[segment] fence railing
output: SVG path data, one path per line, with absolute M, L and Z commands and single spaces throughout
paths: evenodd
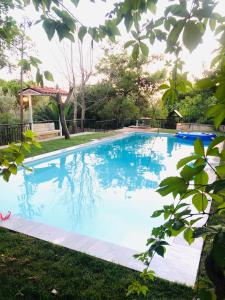
M 84 121 L 79 119 L 75 120 L 66 120 L 67 126 L 69 130 L 70 134 L 73 134 L 81 132 L 94 131 L 103 131 L 114 130 L 119 129 L 124 127 L 128 127 L 132 125 L 136 125 L 137 120 L 129 119 L 122 120 L 120 121 L 115 119 L 111 120 L 105 120 L 99 121 L 91 119 L 87 119 Z M 6 145 L 12 142 L 17 142 L 23 140 L 23 134 L 26 130 L 31 129 L 31 124 L 28 123 L 24 124 L 4 124 L 0 125 L 0 145 Z M 149 126 L 156 128 L 171 128 L 170 124 L 168 124 L 168 120 L 164 119 L 149 119 Z M 55 129 L 60 129 L 59 120 L 47 120 L 43 121 L 38 121 L 34 123 L 47 123 L 51 122 L 55 124 Z
M 31 129 L 31 124 L 27 123 L 28 124 L 0 124 L 0 145 L 6 145 L 13 142 L 18 142 L 23 140 L 23 133 L 29 129 Z
M 132 120 L 128 119 L 121 121 L 115 120 L 105 120 L 99 121 L 90 119 L 86 119 L 85 122 L 79 119 L 77 120 L 66 120 L 67 126 L 69 130 L 70 134 L 79 133 L 79 132 L 96 131 L 103 131 L 114 130 L 122 128 L 126 126 L 136 125 L 135 124 L 136 120 Z

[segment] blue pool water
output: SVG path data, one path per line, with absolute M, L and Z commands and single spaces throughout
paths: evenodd
M 169 202 L 169 198 L 162 198 L 155 191 L 162 179 L 168 176 L 177 174 L 176 164 L 179 159 L 190 154 L 193 150 L 192 142 L 184 141 L 173 136 L 150 134 L 132 134 L 127 137 L 109 142 L 104 142 L 33 162 L 27 165 L 33 168 L 33 173 L 21 169 L 17 176 L 12 176 L 10 184 L 5 183 L 1 178 L 0 183 L 1 198 L 0 205 L 0 211 L 6 212 L 10 210 L 13 214 L 28 219 L 33 220 L 64 229 L 68 231 L 75 232 L 138 250 L 144 250 L 146 239 L 149 235 L 152 228 L 161 222 L 160 218 L 151 219 L 150 216 L 154 210 L 159 209 L 165 204 Z

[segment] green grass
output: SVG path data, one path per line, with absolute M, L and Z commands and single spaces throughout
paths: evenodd
M 0 300 L 22 299 L 31 300 L 41 299 L 106 300 L 141 299 L 143 298 L 126 298 L 126 291 L 129 284 L 138 277 L 138 272 L 131 270 L 127 268 L 92 257 L 82 253 L 77 252 L 17 233 L 4 229 L 0 228 L 0 234 L 1 238 L 0 247 L 0 265 L 1 269 L 0 274 Z M 151 287 L 151 296 L 144 299 L 156 299 L 191 300 L 193 295 L 191 288 L 162 280 L 158 278 Z M 50 293 L 54 288 L 57 292 L 56 297 Z
M 41 148 L 33 148 L 31 152 L 29 153 L 28 153 L 27 157 L 29 157 L 46 153 L 53 151 L 59 150 L 65 148 L 74 146 L 92 141 L 94 139 L 100 139 L 111 136 L 117 134 L 114 132 L 96 132 L 98 133 L 94 133 L 76 136 L 71 138 L 67 140 L 64 138 L 57 139 L 49 141 L 44 141 L 40 142 L 41 146 Z

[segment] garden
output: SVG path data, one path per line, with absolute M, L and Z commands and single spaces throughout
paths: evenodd
M 153 0 L 91 1 L 68 0 L 63 2 L 56 0 L 3 0 L 0 4 L 0 115 L 0 182 L 1 194 L 0 217 L 0 299 L 162 299 L 225 299 L 225 147 L 225 13 L 222 1 L 208 0 L 185 0 L 161 1 Z M 207 142 L 200 137 L 190 142 L 186 139 L 180 140 L 176 137 L 177 131 L 199 132 L 214 137 Z M 140 247 L 145 212 L 153 222 L 145 240 L 145 247 Z M 43 223 L 48 226 L 62 230 L 61 239 L 51 237 Z M 175 253 L 174 261 L 181 248 L 187 260 L 170 264 L 171 253 Z M 148 197 L 155 198 L 160 204 L 151 211 L 146 201 Z M 126 248 L 136 249 L 129 263 L 125 262 Z M 163 261 L 169 275 L 164 276 L 163 270 Z M 190 270 L 180 270 L 189 262 Z M 93 16 L 87 17 L 87 10 L 93 10 Z M 62 206 L 72 225 L 67 222 Z

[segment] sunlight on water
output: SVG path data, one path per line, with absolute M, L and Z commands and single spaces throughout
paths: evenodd
M 190 155 L 193 150 L 192 143 L 178 139 L 174 136 L 142 134 L 133 134 L 125 138 L 109 142 L 104 142 L 97 145 L 65 153 L 56 157 L 48 158 L 29 165 L 35 170 L 31 173 L 22 169 L 17 176 L 12 177 L 10 184 L 0 181 L 1 197 L 0 210 L 4 212 L 11 210 L 13 214 L 70 231 L 75 232 L 138 250 L 143 250 L 146 240 L 150 233 L 152 227 L 160 224 L 160 218 L 151 220 L 150 216 L 154 210 L 159 209 L 165 204 L 169 202 L 169 198 L 162 198 L 155 191 L 162 179 L 168 176 L 177 174 L 176 167 L 177 161 L 186 155 Z

